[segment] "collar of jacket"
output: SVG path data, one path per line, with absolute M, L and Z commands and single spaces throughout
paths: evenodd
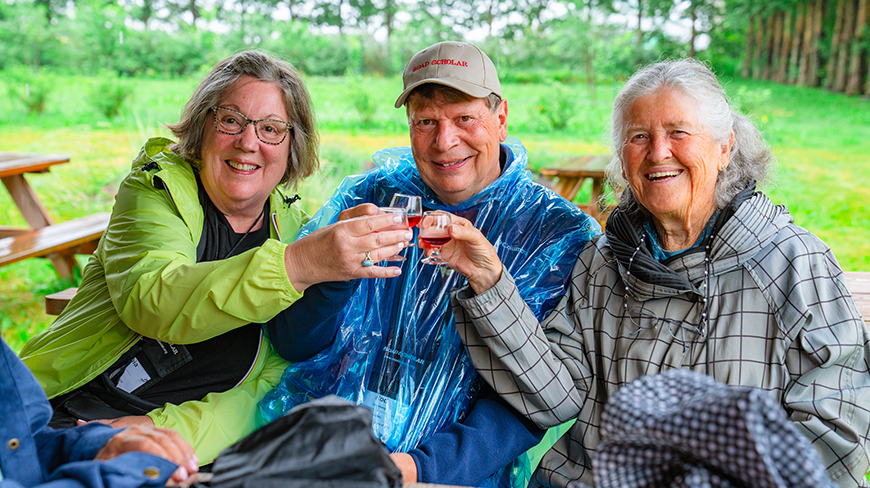
M 755 191 L 754 182 L 738 194 L 720 213 L 711 236 L 703 245 L 680 254 L 660 263 L 653 258 L 646 245 L 642 243 L 643 225 L 651 217 L 644 211 L 628 211 L 622 208 L 615 210 L 607 222 L 605 229 L 606 244 L 612 249 L 628 294 L 637 300 L 646 300 L 688 293 L 701 295 L 700 286 L 704 278 L 705 258 L 709 256 L 709 271 L 713 276 L 722 274 L 744 264 L 773 239 L 780 230 L 794 221 L 784 206 L 775 205 L 763 194 Z

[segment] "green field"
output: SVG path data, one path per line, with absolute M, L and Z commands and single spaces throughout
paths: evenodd
M 787 205 L 798 223 L 828 242 L 845 270 L 870 270 L 870 101 L 816 90 L 739 80 L 723 80 L 730 95 L 762 128 L 780 162 L 774 180 L 764 189 L 776 203 Z M 48 174 L 28 175 L 28 180 L 57 222 L 111 208 L 114 192 L 138 149 L 148 137 L 169 134 L 160 124 L 174 122 L 195 81 L 129 80 L 132 91 L 120 114 L 111 120 L 92 107 L 92 93 L 100 87 L 99 81 L 82 77 L 55 84 L 42 115 L 27 115 L 22 105 L 10 97 L 0 97 L 0 151 L 60 152 L 71 155 L 71 163 L 53 168 Z M 362 171 L 371 154 L 381 147 L 407 144 L 407 128 L 403 111 L 391 107 L 401 83 L 397 78 L 308 78 L 316 108 L 322 139 L 323 170 L 298 188 L 304 208 L 311 213 L 327 198 L 343 176 Z M 503 88 L 509 104 L 509 134 L 520 138 L 530 151 L 532 170 L 573 154 L 606 153 L 606 126 L 614 93 L 618 86 L 598 85 L 596 102 L 587 98 L 585 85 L 507 84 Z M 33 259 L 0 268 L 0 328 L 4 337 L 16 351 L 27 338 L 50 323 L 42 308 L 45 295 L 71 285 L 58 279 L 47 260 Z M 24 225 L 24 221 L 4 189 L 0 193 L 0 225 Z M 0 74 L 0 94 L 12 87 Z

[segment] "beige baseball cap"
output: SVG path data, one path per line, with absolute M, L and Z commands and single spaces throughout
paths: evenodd
M 395 102 L 396 109 L 402 107 L 409 94 L 418 86 L 428 83 L 442 84 L 456 89 L 476 98 L 483 98 L 493 93 L 501 97 L 501 88 L 495 66 L 488 56 L 475 46 L 469 43 L 448 41 L 438 43 L 423 49 L 412 57 L 406 66 L 403 75 L 404 90 Z

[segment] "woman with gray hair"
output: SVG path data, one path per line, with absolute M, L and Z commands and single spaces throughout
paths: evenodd
M 541 324 L 518 295 L 512 279 L 485 238 L 463 220 L 451 226 L 452 241 L 441 250 L 451 267 L 468 277 L 469 285 L 455 292 L 455 312 L 458 329 L 480 374 L 514 407 L 544 429 L 575 419 L 575 423 L 542 459 L 531 485 L 565 487 L 577 482 L 593 485 L 596 448 L 601 440 L 601 416 L 606 402 L 623 386 L 640 377 L 679 368 L 706 374 L 721 383 L 761 388 L 772 395 L 796 428 L 814 444 L 831 479 L 841 486 L 868 486 L 865 473 L 870 467 L 870 338 L 831 250 L 818 238 L 795 224 L 785 207 L 775 205 L 756 189 L 756 181 L 763 180 L 774 157 L 754 125 L 731 108 L 718 81 L 708 66 L 690 59 L 655 63 L 632 76 L 616 98 L 612 122 L 614 161 L 611 175 L 624 189 L 621 201 L 606 223 L 605 234 L 594 239 L 580 252 L 566 297 Z M 712 415 L 703 426 L 719 433 L 726 428 Z
M 373 265 L 400 250 L 411 236 L 407 230 L 383 230 L 396 224 L 392 215 L 370 215 L 372 208 L 347 209 L 338 222 L 296 241 L 297 232 L 309 219 L 286 191 L 318 168 L 318 142 L 309 95 L 297 71 L 289 64 L 261 52 L 246 51 L 218 63 L 196 89 L 177 124 L 169 126 L 179 141 L 157 138 L 147 141 L 120 187 L 108 228 L 87 266 L 78 293 L 50 328 L 27 343 L 20 354 L 42 385 L 55 408 L 52 426 L 61 427 L 98 419 L 117 427 L 145 423 L 175 429 L 193 445 L 201 462 L 208 463 L 222 450 L 257 428 L 256 404 L 276 384 L 287 364 L 272 349 L 261 327 L 296 303 L 306 288 L 315 283 L 399 275 L 399 268 Z

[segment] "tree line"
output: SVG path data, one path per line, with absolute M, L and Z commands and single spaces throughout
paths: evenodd
M 471 37 L 495 59 L 504 74 L 518 78 L 543 76 L 560 81 L 587 81 L 591 93 L 603 81 L 624 78 L 640 65 L 668 56 L 694 56 L 709 60 L 720 73 L 829 89 L 854 95 L 870 93 L 868 0 L 691 0 L 685 3 L 674 0 L 6 0 L 0 3 L 0 69 L 38 73 L 41 69 L 77 73 L 112 72 L 122 76 L 194 76 L 230 52 L 255 46 L 282 55 L 308 75 L 387 74 L 400 74 L 406 60 L 419 49 L 436 41 Z M 677 32 L 672 27 L 679 22 L 684 26 Z
M 810 87 L 822 87 L 829 90 L 854 95 L 862 94 L 870 96 L 870 34 L 868 0 L 808 0 L 777 4 L 767 4 L 765 9 L 752 13 L 748 18 L 742 76 Z

